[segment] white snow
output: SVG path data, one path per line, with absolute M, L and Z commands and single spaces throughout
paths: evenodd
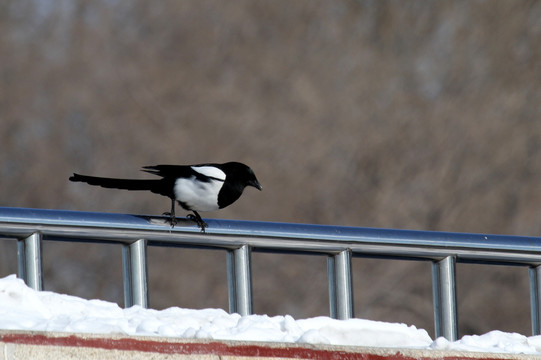
M 326 317 L 319 317 L 301 320 L 296 320 L 287 315 L 270 317 L 265 315 L 241 316 L 237 314 L 230 314 L 220 309 L 193 310 L 174 307 L 159 311 L 136 306 L 124 309 L 113 303 L 100 300 L 90 300 L 46 291 L 38 292 L 27 287 L 22 280 L 11 275 L 0 280 L 0 329 L 68 332 L 79 333 L 108 333 L 144 336 L 161 336 L 183 338 L 260 341 L 385 347 L 517 353 L 541 353 L 541 336 L 527 337 L 519 334 L 494 331 L 478 336 L 465 336 L 454 343 L 441 338 L 433 340 L 425 330 L 403 324 L 389 323 L 358 319 L 337 320 Z

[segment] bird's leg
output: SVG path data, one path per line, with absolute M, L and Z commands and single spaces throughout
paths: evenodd
M 201 232 L 204 233 L 205 233 L 205 228 L 208 227 L 208 224 L 202 220 L 202 219 L 196 210 L 192 210 L 193 214 L 188 214 L 187 217 L 188 218 L 196 222 L 199 227 L 201 228 Z
M 177 221 L 175 215 L 175 201 L 176 200 L 172 199 L 171 204 L 171 211 L 169 212 L 164 212 L 163 215 L 165 216 L 169 216 L 169 220 L 168 220 L 171 225 L 171 227 L 174 227 L 176 225 Z

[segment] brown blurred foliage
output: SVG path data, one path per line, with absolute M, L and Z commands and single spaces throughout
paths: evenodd
M 149 194 L 105 190 L 67 182 L 72 171 L 107 176 L 145 176 L 137 171 L 144 164 L 240 161 L 252 166 L 265 189 L 261 193 L 248 190 L 238 203 L 209 217 L 411 229 L 527 235 L 541 235 L 541 36 L 541 2 L 473 1 L 232 1 L 53 1 L 21 0 L 0 2 L 0 179 L 0 206 L 49 208 L 90 211 L 159 214 L 168 209 L 168 200 Z M 364 318 L 407 323 L 433 330 L 430 263 L 354 259 L 356 316 Z M 530 333 L 527 268 L 458 265 L 460 334 L 485 332 L 492 329 Z M 227 307 L 224 253 L 212 251 L 150 248 L 149 253 L 151 306 Z M 255 311 L 272 315 L 288 313 L 297 318 L 328 314 L 325 258 L 253 254 Z M 120 248 L 87 244 L 45 243 L 44 252 L 46 289 L 122 302 Z M 1 241 L 0 269 L 2 276 L 16 271 L 14 243 Z

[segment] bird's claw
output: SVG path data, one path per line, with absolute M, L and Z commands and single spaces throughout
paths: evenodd
M 187 218 L 195 222 L 200 228 L 202 233 L 205 233 L 205 228 L 209 226 L 208 225 L 205 221 L 203 221 L 201 217 L 193 214 L 189 214 L 188 213 Z
M 178 222 L 178 221 L 175 216 L 175 215 L 169 212 L 165 212 L 161 215 L 169 217 L 166 219 L 166 223 L 167 221 L 171 226 L 171 228 L 175 228 L 174 227 Z

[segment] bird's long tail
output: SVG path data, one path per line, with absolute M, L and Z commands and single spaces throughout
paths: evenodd
M 157 186 L 159 186 L 160 180 L 155 179 L 151 180 L 137 179 L 124 179 L 110 178 L 90 176 L 82 175 L 74 173 L 69 179 L 70 181 L 77 182 L 82 182 L 86 183 L 90 185 L 100 186 L 106 188 L 120 189 L 129 190 L 149 190 L 153 192 L 157 192 Z

